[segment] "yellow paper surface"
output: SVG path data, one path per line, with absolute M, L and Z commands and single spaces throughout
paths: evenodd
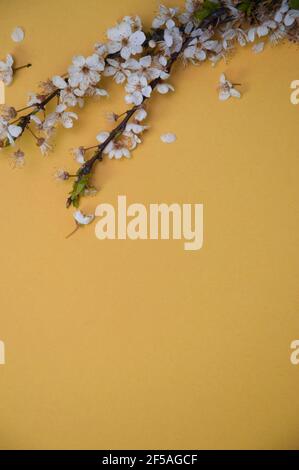
M 43 159 L 29 134 L 19 142 L 28 160 L 23 170 L 12 170 L 8 151 L 1 152 L 0 217 L 1 222 L 0 241 L 1 280 L 0 285 L 0 340 L 5 342 L 6 364 L 0 366 L 0 449 L 164 449 L 219 448 L 298 449 L 299 367 L 290 363 L 290 342 L 299 337 L 298 306 L 299 258 L 298 245 L 299 149 L 298 132 L 299 108 L 290 103 L 290 82 L 298 78 L 298 46 L 286 43 L 255 56 L 248 48 L 237 51 L 227 64 L 175 67 L 171 82 L 177 91 L 166 96 L 156 95 L 149 102 L 149 131 L 130 161 L 106 161 L 98 165 L 94 182 L 101 190 L 96 197 L 83 200 L 82 209 L 91 212 L 101 201 L 116 205 L 117 195 L 126 195 L 129 203 L 204 203 L 204 246 L 200 251 L 184 252 L 183 241 L 100 241 L 95 238 L 94 225 L 81 230 L 67 241 L 64 237 L 73 229 L 72 210 L 65 210 L 65 199 L 71 185 L 54 181 L 53 174 L 58 168 L 77 169 L 68 149 L 80 145 L 94 145 L 97 132 L 111 128 L 103 115 L 108 111 L 123 112 L 126 108 L 123 89 L 106 79 L 102 82 L 112 97 L 88 102 L 72 130 L 59 129 L 54 153 Z M 104 39 L 104 31 L 124 15 L 139 14 L 148 28 L 159 3 L 153 0 L 70 1 L 1 0 L 0 37 L 0 58 L 11 52 L 19 65 L 32 61 L 33 68 L 19 72 L 12 86 L 6 89 L 6 102 L 22 108 L 28 91 L 34 91 L 39 81 L 65 72 L 74 54 L 90 55 L 94 42 Z M 241 83 L 242 99 L 219 102 L 216 88 L 222 71 L 231 81 Z M 26 30 L 24 43 L 12 43 L 10 33 L 17 24 Z M 172 145 L 161 144 L 160 134 L 174 131 L 178 140 Z

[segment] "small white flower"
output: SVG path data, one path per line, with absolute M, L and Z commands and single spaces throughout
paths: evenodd
M 82 56 L 75 56 L 73 59 L 73 64 L 68 68 L 69 76 L 69 84 L 72 88 L 76 88 L 75 94 L 82 96 L 87 89 L 91 86 L 95 86 L 99 82 L 101 78 L 100 73 L 105 69 L 104 60 L 100 58 L 98 54 L 94 54 L 86 58 Z
M 61 104 L 56 107 L 56 111 L 47 116 L 44 123 L 44 128 L 46 129 L 55 127 L 60 121 L 64 128 L 72 128 L 73 126 L 73 119 L 78 119 L 78 117 L 76 113 L 66 111 L 67 108 L 65 104 Z
M 182 36 L 180 30 L 171 23 L 171 20 L 168 20 L 166 24 L 166 28 L 164 31 L 164 41 L 161 41 L 161 45 L 164 52 L 167 56 L 169 56 L 173 53 L 179 52 L 181 50 L 183 42 Z
M 74 212 L 73 216 L 75 220 L 78 225 L 87 225 L 91 223 L 94 219 L 94 215 L 92 214 L 87 215 L 83 214 L 80 210 L 76 210 L 78 211 Z
M 167 67 L 168 63 L 167 58 L 163 55 L 155 55 L 153 58 L 152 62 L 153 64 L 152 65 L 154 69 L 159 71 L 159 75 L 157 74 L 159 78 L 163 79 L 161 80 L 166 80 L 168 79 L 170 75 L 167 70 Z
M 109 40 L 108 45 L 108 52 L 114 54 L 112 53 L 120 52 L 121 57 L 126 60 L 132 55 L 138 54 L 142 52 L 142 45 L 146 39 L 146 37 L 142 30 L 138 30 L 133 32 L 132 23 L 129 19 L 131 17 L 126 17 L 128 18 L 121 22 L 116 26 L 107 30 L 107 36 Z
M 25 34 L 24 33 L 23 29 L 20 27 L 16 27 L 13 31 L 11 35 L 12 40 L 15 42 L 22 42 L 24 39 Z
M 225 74 L 222 73 L 220 77 L 219 92 L 219 98 L 221 101 L 225 101 L 231 97 L 233 97 L 240 98 L 241 96 L 240 92 L 236 90 L 233 86 L 233 84 L 226 79 Z
M 70 107 L 74 107 L 78 104 L 82 108 L 84 104 L 84 100 L 76 95 L 75 92 L 76 90 L 73 89 L 66 80 L 59 76 L 54 76 L 52 79 L 52 84 L 53 82 L 54 86 L 60 90 L 60 102 L 65 105 Z
M 202 47 L 206 50 L 216 52 L 214 53 L 218 54 L 221 52 L 222 48 L 222 44 L 220 41 L 216 40 L 207 40 L 202 43 Z
M 202 1 L 200 0 L 186 0 L 185 5 L 186 11 L 181 14 L 179 18 L 182 23 L 185 24 L 189 22 L 192 18 L 195 11 L 201 7 L 202 7 Z
M 285 13 L 287 13 L 289 9 L 288 0 L 283 0 L 282 4 L 275 14 L 274 19 L 277 23 L 281 23 L 283 21 Z
M 130 158 L 131 155 L 129 150 L 133 150 L 137 144 L 141 142 L 140 138 L 132 131 L 125 130 L 122 135 L 118 138 L 108 143 L 103 152 L 104 154 L 108 154 L 109 158 L 121 159 L 123 157 Z M 103 142 L 106 140 L 105 135 L 107 136 L 108 133 L 102 133 L 97 136 L 97 141 Z
M 138 60 L 132 58 L 125 62 L 124 67 L 128 68 L 127 69 L 136 73 L 140 76 L 144 76 L 149 82 L 159 77 L 161 73 L 160 69 L 154 66 L 153 68 L 152 63 L 152 57 L 149 55 L 142 57 Z
M 151 94 L 152 90 L 151 86 L 148 84 L 147 79 L 143 76 L 138 76 L 138 74 L 133 74 L 128 77 L 127 84 L 125 88 L 127 94 L 125 97 L 125 101 L 129 104 L 133 104 L 137 106 L 141 104 L 145 98 L 149 98 Z
M 0 61 L 0 80 L 6 85 L 10 85 L 13 79 L 13 65 L 14 61 L 12 56 L 9 53 L 6 58 L 6 61 Z
M 130 73 L 128 69 L 127 71 L 126 63 L 120 63 L 118 60 L 114 59 L 107 59 L 107 64 L 108 64 L 105 68 L 103 75 L 109 77 L 111 75 L 117 84 L 122 84 Z
M 22 128 L 19 126 L 12 124 L 10 125 L 8 121 L 7 121 L 2 117 L 0 117 L 0 141 L 5 141 L 3 140 L 8 139 L 10 145 L 14 145 L 16 139 L 20 136 L 22 132 Z
M 195 63 L 198 61 L 202 61 L 206 60 L 207 56 L 206 52 L 203 48 L 201 43 L 200 42 L 196 37 L 184 51 L 184 58 L 188 60 L 191 60 L 191 62 Z
M 169 20 L 174 20 L 179 10 L 178 8 L 169 8 L 163 5 L 159 5 L 159 13 L 152 23 L 152 28 L 156 29 L 160 28 Z
M 80 146 L 80 147 L 72 149 L 72 154 L 76 162 L 82 165 L 83 164 L 85 163 L 85 151 L 84 147 Z
M 160 136 L 160 138 L 163 143 L 167 143 L 168 144 L 172 143 L 176 141 L 176 135 L 172 133 L 165 133 Z

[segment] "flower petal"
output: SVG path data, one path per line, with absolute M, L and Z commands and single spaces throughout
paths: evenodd
M 97 141 L 101 143 L 105 142 L 105 141 L 109 136 L 110 135 L 109 132 L 104 132 L 106 131 L 99 133 L 96 137 Z
M 176 141 L 176 135 L 172 133 L 165 133 L 167 134 L 162 134 L 160 137 L 161 141 L 164 143 L 172 143 Z
M 93 221 L 94 217 L 94 215 L 93 214 L 87 215 L 84 214 L 79 210 L 73 214 L 73 216 L 76 222 L 80 225 L 87 225 Z
M 8 128 L 9 134 L 14 137 L 17 138 L 22 132 L 22 128 L 20 126 L 14 125 L 9 125 Z
M 16 27 L 13 31 L 11 35 L 12 40 L 15 42 L 22 42 L 24 39 L 25 34 L 24 33 L 23 29 L 20 27 Z

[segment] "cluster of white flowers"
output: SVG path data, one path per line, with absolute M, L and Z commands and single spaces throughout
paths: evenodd
M 244 12 L 235 7 L 238 2 L 231 0 L 227 0 L 223 3 L 230 11 L 232 16 L 231 20 L 219 26 L 217 31 L 196 29 L 196 24 L 190 24 L 190 19 L 195 8 L 200 2 L 193 0 L 187 0 L 186 5 L 187 12 L 180 16 L 181 21 L 186 22 L 186 28 L 192 30 L 191 34 L 194 38 L 184 52 L 184 56 L 185 60 L 190 61 L 194 64 L 198 64 L 208 59 L 215 65 L 218 61 L 227 56 L 237 44 L 243 47 L 251 43 L 253 51 L 257 53 L 261 52 L 264 48 L 266 39 L 272 44 L 276 44 L 284 39 L 289 33 L 290 28 L 299 16 L 299 10 L 291 9 L 288 0 L 282 0 L 278 8 L 266 13 L 264 2 L 260 2 L 260 12 L 259 17 L 262 20 L 253 26 L 249 26 L 247 22 L 243 21 L 244 17 Z
M 120 137 L 112 140 L 104 147 L 105 143 L 110 136 L 109 132 L 101 132 L 97 135 L 97 139 L 100 144 L 103 144 L 104 149 L 103 153 L 108 155 L 110 159 L 112 158 L 119 159 L 123 157 L 129 158 L 131 154 L 130 152 L 141 142 L 141 134 L 149 127 L 141 124 L 141 122 L 147 117 L 147 113 L 144 108 L 141 108 L 135 113 L 134 120 L 127 124 L 125 129 Z
M 0 117 L 0 142 L 2 142 L 8 140 L 9 143 L 12 144 L 14 143 L 14 139 L 18 137 L 19 137 L 22 132 L 22 128 L 21 127 L 14 124 L 8 124 L 10 123 L 6 119 L 1 116 Z
M 172 55 L 181 53 L 184 62 L 199 64 L 208 60 L 214 65 L 231 51 L 236 44 L 243 46 L 254 43 L 253 49 L 256 53 L 264 48 L 264 40 L 267 36 L 271 44 L 283 39 L 299 14 L 299 10 L 290 10 L 288 0 L 282 0 L 278 7 L 266 15 L 264 11 L 260 11 L 261 23 L 251 27 L 244 21 L 245 13 L 236 7 L 239 2 L 232 0 L 227 0 L 223 3 L 230 13 L 231 19 L 216 27 L 200 28 L 200 21 L 194 14 L 197 10 L 205 5 L 205 0 L 186 0 L 185 11 L 181 13 L 179 8 L 171 8 L 161 5 L 157 15 L 153 20 L 151 38 L 147 39 L 143 31 L 140 18 L 126 17 L 114 27 L 108 30 L 108 51 L 114 54 L 119 53 L 117 57 L 107 58 L 103 75 L 114 78 L 116 84 L 123 84 L 125 88 L 125 99 L 126 103 L 137 106 L 142 106 L 144 101 L 150 97 L 153 91 L 152 83 L 160 94 L 165 94 L 174 90 L 173 86 L 167 82 L 170 76 L 168 65 Z M 140 142 L 140 134 L 146 128 L 142 126 L 138 132 L 128 131 L 128 125 L 121 136 L 109 142 L 102 152 L 108 154 L 110 158 L 130 157 L 130 151 Z M 226 100 L 231 96 L 239 98 L 240 94 L 222 73 L 219 89 L 219 99 Z M 110 135 L 106 132 L 101 132 L 96 138 L 102 145 Z M 82 153 L 76 148 L 77 159 L 81 164 L 84 159 Z M 219 2 L 214 0 L 215 8 L 219 6 Z M 188 37 L 188 45 L 183 46 Z
M 26 115 L 12 121 L 0 112 L 0 147 L 12 145 L 25 129 L 29 129 L 41 151 L 45 156 L 52 147 L 50 142 L 58 125 L 71 129 L 78 115 L 69 108 L 84 106 L 84 99 L 90 96 L 97 97 L 108 96 L 107 91 L 99 85 L 103 77 L 111 77 L 116 83 L 124 86 L 126 103 L 136 107 L 133 121 L 127 123 L 120 134 L 111 139 L 109 133 L 103 131 L 96 137 L 103 152 L 113 158 L 129 157 L 131 152 L 141 141 L 141 135 L 148 127 L 140 123 L 146 118 L 145 101 L 152 96 L 153 90 L 164 95 L 175 90 L 169 81 L 172 59 L 179 57 L 186 63 L 199 64 L 209 61 L 214 65 L 221 59 L 226 57 L 236 45 L 245 46 L 250 43 L 256 53 L 262 51 L 266 40 L 273 44 L 293 35 L 299 11 L 291 8 L 291 0 L 253 2 L 232 0 L 186 0 L 183 12 L 177 7 L 171 8 L 161 5 L 152 23 L 151 32 L 145 33 L 140 17 L 126 16 L 114 26 L 106 31 L 106 43 L 97 43 L 92 54 L 87 57 L 75 56 L 65 75 L 56 75 L 42 83 L 38 93 L 29 93 L 28 106 L 34 109 Z M 223 74 L 221 78 L 219 97 L 224 101 L 231 96 L 239 97 L 239 93 Z M 6 61 L 0 62 L 0 77 L 7 85 L 11 82 L 13 74 L 13 58 L 8 54 Z M 73 150 L 74 157 L 80 165 L 84 165 L 85 161 L 86 148 L 80 147 Z M 59 99 L 55 111 L 47 115 L 45 109 L 46 104 L 54 98 Z M 23 31 L 17 28 L 14 32 L 15 40 L 21 40 L 24 36 Z M 204 19 L 214 14 L 219 16 L 207 26 Z M 112 112 L 112 120 L 116 122 L 119 116 Z M 254 16 L 248 21 L 251 9 L 254 8 Z M 294 33 L 299 40 L 298 27 Z M 222 15 L 226 15 L 226 21 L 221 21 Z

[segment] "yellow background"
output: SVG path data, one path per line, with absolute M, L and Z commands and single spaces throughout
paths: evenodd
M 0 447 L 4 449 L 89 448 L 111 449 L 250 448 L 299 448 L 299 368 L 290 363 L 290 342 L 299 337 L 298 310 L 299 255 L 298 248 L 299 147 L 298 134 L 299 108 L 290 104 L 290 82 L 298 78 L 298 46 L 286 44 L 255 55 L 249 49 L 239 50 L 226 65 L 176 68 L 171 81 L 177 91 L 167 96 L 156 95 L 150 102 L 149 131 L 131 160 L 107 161 L 97 167 L 95 182 L 102 189 L 95 198 L 85 199 L 82 208 L 88 212 L 101 202 L 116 204 L 117 194 L 126 194 L 129 202 L 204 203 L 205 228 L 203 249 L 194 253 L 183 251 L 183 241 L 98 241 L 92 225 L 66 241 L 64 236 L 74 228 L 71 213 L 65 209 L 65 197 L 71 185 L 54 181 L 53 174 L 57 168 L 77 169 L 68 149 L 76 145 L 94 145 L 97 131 L 108 129 L 103 113 L 126 110 L 122 89 L 105 80 L 111 99 L 88 102 L 73 130 L 59 130 L 54 154 L 44 159 L 28 134 L 21 143 L 28 157 L 24 170 L 11 169 L 8 151 L 1 152 L 0 257 L 1 264 L 0 337 L 6 344 L 6 366 L 0 366 Z M 19 73 L 13 85 L 7 89 L 7 102 L 21 108 L 29 91 L 34 91 L 40 80 L 65 72 L 74 54 L 90 54 L 94 42 L 104 39 L 104 31 L 125 14 L 140 14 L 148 28 L 158 4 L 155 0 L 73 1 L 1 0 L 0 35 L 0 57 L 11 51 L 18 65 L 31 61 L 34 67 Z M 220 103 L 215 89 L 222 71 L 233 81 L 242 83 L 243 99 Z M 25 42 L 17 45 L 10 40 L 11 30 L 19 24 L 26 32 Z M 163 145 L 158 137 L 165 132 L 176 132 L 178 139 L 174 145 Z

